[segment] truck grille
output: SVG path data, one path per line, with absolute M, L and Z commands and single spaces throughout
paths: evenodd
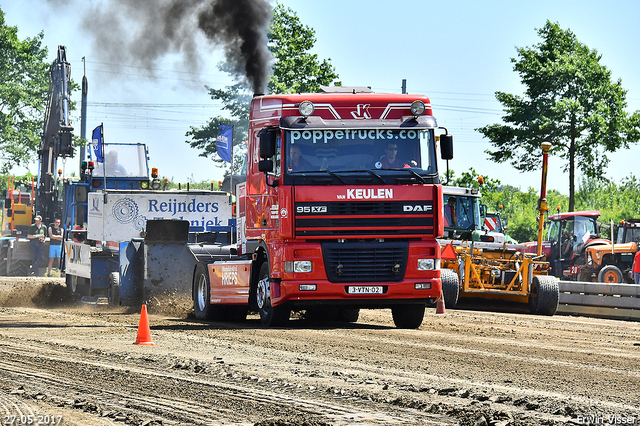
M 322 248 L 325 268 L 328 280 L 337 283 L 358 283 L 381 282 L 392 282 L 404 280 L 407 262 L 409 246 L 408 242 L 363 242 L 347 243 L 323 243 Z
M 295 204 L 295 235 L 300 237 L 329 236 L 337 237 L 356 236 L 405 235 L 418 236 L 434 234 L 433 201 L 394 201 L 390 202 L 317 202 L 313 203 L 301 202 Z

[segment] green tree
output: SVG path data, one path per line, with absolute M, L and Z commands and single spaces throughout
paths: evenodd
M 280 4 L 276 4 L 268 35 L 269 48 L 275 59 L 272 75 L 268 83 L 268 89 L 271 94 L 284 93 L 317 92 L 321 86 L 331 84 L 338 76 L 328 60 L 319 61 L 317 55 L 309 53 L 316 41 L 315 30 L 301 23 L 295 11 Z M 211 119 L 209 123 L 201 127 L 192 127 L 185 135 L 191 139 L 186 141 L 193 148 L 200 150 L 200 156 L 211 158 L 215 163 L 222 163 L 222 160 L 212 155 L 217 152 L 215 143 L 220 124 L 234 126 L 233 146 L 235 147 L 247 141 L 249 109 L 252 94 L 248 86 L 243 83 L 238 83 L 223 89 L 207 88 L 212 99 L 223 102 L 222 110 L 228 113 L 229 117 L 218 116 Z M 243 150 L 234 149 L 234 174 L 240 171 Z M 231 73 L 226 64 L 221 64 L 220 70 Z
M 495 149 L 485 151 L 491 160 L 499 163 L 509 162 L 519 171 L 531 171 L 540 167 L 541 143 L 547 141 L 552 143 L 551 154 L 560 156 L 565 162 L 563 170 L 569 173 L 569 211 L 573 211 L 575 204 L 575 172 L 577 167 L 587 178 L 601 178 L 609 160 L 606 154 L 628 146 L 640 140 L 640 111 L 631 115 L 626 113 L 626 91 L 622 87 L 621 80 L 612 81 L 610 71 L 600 63 L 601 55 L 579 42 L 571 30 L 562 30 L 558 24 L 547 21 L 545 27 L 537 31 L 543 41 L 534 47 L 517 48 L 519 59 L 511 58 L 526 90 L 523 97 L 496 91 L 496 97 L 505 109 L 504 124 L 495 124 L 476 129 L 489 139 Z
M 467 172 L 463 172 L 460 178 L 454 178 L 455 172 L 450 169 L 450 178 L 449 185 L 454 186 L 468 188 L 474 188 L 481 189 L 482 193 L 486 191 L 492 192 L 501 187 L 501 183 L 499 180 L 484 176 L 478 174 L 472 166 Z
M 18 40 L 18 27 L 6 25 L 4 12 L 0 9 L 0 172 L 7 173 L 15 165 L 26 164 L 32 159 L 40 144 L 40 137 L 43 127 L 44 111 L 48 94 L 48 64 L 45 60 L 47 55 L 47 47 L 42 47 L 43 31 L 31 39 Z

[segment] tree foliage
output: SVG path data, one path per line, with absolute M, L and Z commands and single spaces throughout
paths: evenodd
M 338 77 L 328 59 L 320 61 L 316 55 L 309 53 L 316 41 L 315 30 L 301 23 L 296 13 L 291 9 L 278 4 L 274 7 L 274 14 L 268 34 L 269 48 L 275 59 L 272 75 L 267 86 L 271 94 L 282 93 L 317 92 L 321 86 L 330 84 Z M 245 84 L 239 83 L 222 89 L 207 88 L 212 99 L 223 102 L 223 109 L 229 116 L 218 116 L 213 118 L 203 127 L 192 127 L 185 135 L 191 139 L 186 141 L 193 148 L 200 150 L 200 156 L 211 158 L 216 163 L 223 163 L 221 159 L 213 154 L 217 153 L 216 140 L 220 124 L 234 126 L 233 147 L 240 146 L 248 138 L 248 122 L 250 101 L 253 95 Z M 242 150 L 234 149 L 234 173 L 240 172 Z M 222 64 L 219 69 L 231 73 L 226 64 Z
M 506 114 L 503 119 L 506 124 L 494 124 L 477 129 L 493 144 L 494 150 L 487 150 L 490 159 L 498 163 L 509 162 L 519 171 L 531 171 L 540 167 L 541 143 L 547 141 L 552 143 L 551 155 L 557 155 L 565 161 L 563 169 L 569 173 L 569 210 L 573 212 L 575 203 L 575 169 L 579 169 L 586 178 L 593 179 L 602 178 L 609 161 L 607 154 L 626 147 L 640 139 L 640 111 L 631 115 L 626 112 L 626 91 L 622 87 L 621 80 L 612 81 L 610 71 L 600 63 L 601 55 L 579 42 L 571 31 L 561 29 L 558 24 L 547 21 L 546 25 L 537 31 L 543 41 L 534 47 L 517 48 L 519 59 L 511 58 L 526 90 L 523 97 L 496 91 L 496 97 L 503 106 Z
M 496 191 L 501 186 L 501 182 L 486 175 L 479 175 L 472 166 L 467 172 L 463 172 L 460 178 L 455 178 L 455 170 L 449 170 L 449 181 L 448 185 L 467 188 L 475 188 L 485 190 L 492 192 Z
M 480 188 L 482 195 L 481 203 L 485 204 L 490 212 L 496 211 L 501 213 L 502 217 L 508 219 L 508 234 L 518 241 L 533 241 L 537 239 L 539 188 L 530 187 L 525 190 L 508 185 L 503 185 L 497 180 L 484 176 L 484 185 L 479 185 L 478 180 L 479 174 L 471 167 L 470 170 L 462 173 L 460 178 L 455 178 L 453 170 L 449 185 L 470 188 Z M 584 178 L 580 181 L 576 196 L 576 210 L 595 210 L 600 211 L 601 233 L 604 238 L 611 238 L 610 227 L 611 220 L 616 225 L 622 220 L 634 218 L 640 219 L 640 206 L 637 202 L 640 197 L 640 180 L 631 174 L 619 183 L 597 179 Z M 569 204 L 569 197 L 555 190 L 547 190 L 547 199 L 549 210 L 545 215 L 567 212 Z
M 23 165 L 29 162 L 40 145 L 40 137 L 43 127 L 44 112 L 48 95 L 48 71 L 49 65 L 46 61 L 47 50 L 42 44 L 44 35 L 42 31 L 33 38 L 18 40 L 18 27 L 6 25 L 4 12 L 0 9 L 0 171 L 6 173 L 15 165 Z

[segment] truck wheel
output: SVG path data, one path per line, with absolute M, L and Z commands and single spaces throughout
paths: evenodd
M 558 280 L 552 276 L 538 275 L 533 278 L 529 296 L 529 306 L 531 314 L 548 315 L 554 315 L 558 309 L 559 301 L 559 287 Z
M 289 320 L 291 310 L 281 306 L 272 307 L 271 300 L 270 273 L 268 262 L 264 262 L 260 268 L 259 279 L 257 286 L 257 303 L 262 324 L 265 326 L 284 326 Z
M 454 308 L 457 303 L 459 295 L 459 285 L 458 274 L 454 270 L 448 269 L 442 269 L 441 273 L 442 291 L 446 309 L 447 308 Z
M 338 321 L 341 322 L 354 323 L 358 321 L 359 317 L 359 308 L 338 308 Z
M 194 314 L 197 320 L 213 321 L 221 320 L 222 313 L 220 307 L 214 306 L 210 303 L 210 284 L 208 270 L 205 264 L 199 262 L 195 270 L 193 286 Z
M 1 246 L 0 249 L 0 276 L 6 276 L 7 274 L 7 266 L 8 248 L 5 246 Z
M 65 277 L 65 280 L 68 293 L 72 296 L 75 296 L 77 291 L 78 285 L 78 277 L 73 275 L 68 275 L 68 273 Z
M 116 306 L 120 306 L 120 277 L 118 272 L 111 272 L 109 276 L 108 283 L 109 288 L 108 293 L 108 297 L 109 305 Z
M 601 282 L 611 284 L 620 283 L 624 283 L 623 275 L 621 271 L 617 266 L 613 265 L 607 265 L 600 270 L 597 278 L 598 282 Z
M 418 329 L 422 323 L 424 316 L 426 305 L 424 304 L 408 304 L 406 305 L 399 305 L 392 308 L 392 315 L 394 323 L 398 329 Z

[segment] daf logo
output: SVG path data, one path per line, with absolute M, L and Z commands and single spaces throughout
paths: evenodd
M 296 207 L 296 212 L 299 213 L 327 213 L 328 210 L 326 205 L 324 206 L 300 206 Z
M 432 206 L 428 205 L 404 205 L 403 207 L 403 211 L 406 212 L 429 212 L 432 210 Z

